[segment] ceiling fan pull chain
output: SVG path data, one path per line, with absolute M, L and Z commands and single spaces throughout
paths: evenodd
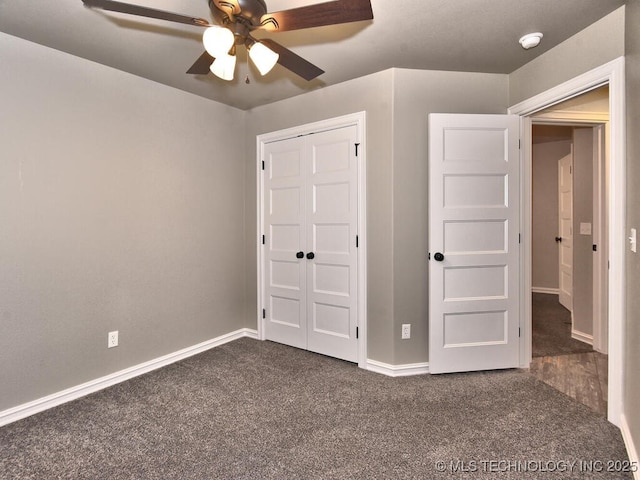
M 249 56 L 247 55 L 246 59 L 247 73 L 245 79 L 245 84 L 249 85 L 251 82 L 249 74 L 251 70 L 250 69 L 249 60 Z

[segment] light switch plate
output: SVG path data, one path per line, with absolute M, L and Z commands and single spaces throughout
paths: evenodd
M 592 224 L 590 223 L 580 223 L 580 234 L 583 235 L 591 235 L 592 233 Z

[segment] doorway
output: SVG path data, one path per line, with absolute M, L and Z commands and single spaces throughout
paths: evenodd
M 608 221 L 608 257 L 606 261 L 607 294 L 608 304 L 605 308 L 608 319 L 608 392 L 607 419 L 620 427 L 622 419 L 622 371 L 625 307 L 624 253 L 626 248 L 625 221 L 626 198 L 625 193 L 625 166 L 624 69 L 624 58 L 619 58 L 511 107 L 509 113 L 521 115 L 523 171 L 523 217 L 522 229 L 525 240 L 522 247 L 523 273 L 521 287 L 523 298 L 521 314 L 524 333 L 521 342 L 521 367 L 529 367 L 531 360 L 531 318 L 532 308 L 530 296 L 531 288 L 531 174 L 531 146 L 532 116 L 549 107 L 605 85 L 609 86 L 609 142 L 608 146 L 609 170 L 605 184 L 609 199 L 606 209 Z
M 604 86 L 532 115 L 532 334 L 532 353 L 531 372 L 541 380 L 604 415 L 607 411 L 608 358 L 606 354 L 606 340 L 607 312 L 599 308 L 607 303 L 606 275 L 599 264 L 608 256 L 606 243 L 601 240 L 607 237 L 606 208 L 607 198 L 602 189 L 607 169 L 605 132 L 608 124 L 609 96 L 608 87 Z

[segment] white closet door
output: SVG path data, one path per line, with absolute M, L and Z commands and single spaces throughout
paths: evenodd
M 307 344 L 306 293 L 306 261 L 304 257 L 306 246 L 306 215 L 305 200 L 306 176 L 303 138 L 294 138 L 265 145 L 264 193 L 265 241 L 266 245 L 264 263 L 266 294 L 266 339 L 305 349 Z
M 306 136 L 310 160 L 307 187 L 307 246 L 314 259 L 308 260 L 307 285 L 308 350 L 351 361 L 357 361 L 357 255 L 356 246 L 357 224 L 357 159 L 355 155 L 356 127 L 352 126 Z
M 263 203 L 265 233 L 265 335 L 266 339 L 354 362 L 358 360 L 357 329 L 357 234 L 358 168 L 355 146 L 357 142 L 357 127 L 351 126 L 265 144 L 264 192 Z

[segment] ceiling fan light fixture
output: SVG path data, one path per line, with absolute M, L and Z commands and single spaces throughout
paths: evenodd
M 269 13 L 264 0 L 207 0 L 212 18 L 219 25 L 211 25 L 207 19 L 195 17 L 144 6 L 120 0 L 81 0 L 86 7 L 200 27 L 206 27 L 202 39 L 206 52 L 187 70 L 188 74 L 206 75 L 209 69 L 221 78 L 232 79 L 231 65 L 235 65 L 235 51 L 236 45 L 248 48 L 256 44 L 250 58 L 263 76 L 268 73 L 277 62 L 288 70 L 309 82 L 325 72 L 324 71 L 277 42 L 267 39 L 257 41 L 250 35 L 254 30 L 277 31 L 282 32 L 371 20 L 374 18 L 371 0 L 335 0 L 304 6 L 299 6 Z
M 213 62 L 210 67 L 210 71 L 218 77 L 224 80 L 229 81 L 233 80 L 236 63 L 236 56 L 227 54 L 217 57 Z
M 233 32 L 227 28 L 218 26 L 211 26 L 204 31 L 203 38 L 203 42 L 205 49 L 212 57 L 216 58 L 228 55 L 235 42 L 235 38 Z
M 259 71 L 262 76 L 266 75 L 275 65 L 279 59 L 279 54 L 275 52 L 262 43 L 260 42 L 255 42 L 249 49 L 249 55 L 252 61 Z
M 519 42 L 524 49 L 529 49 L 538 46 L 543 36 L 543 34 L 539 32 L 532 33 L 525 35 L 520 38 Z

